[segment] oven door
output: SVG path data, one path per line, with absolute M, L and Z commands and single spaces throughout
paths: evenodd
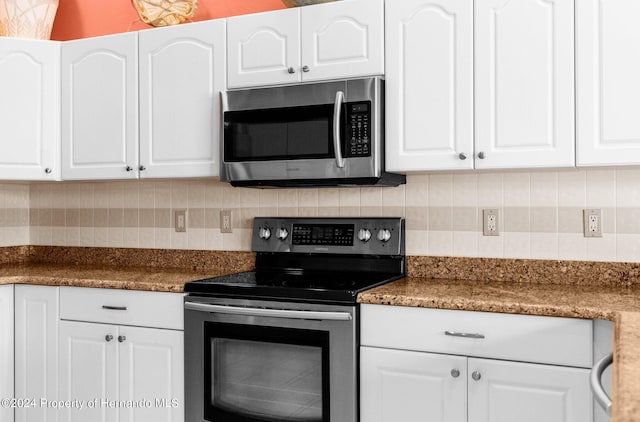
M 187 422 L 282 422 L 287 421 L 302 422 L 357 421 L 356 307 L 352 306 L 306 305 L 276 302 L 202 298 L 189 296 L 185 302 L 185 397 Z

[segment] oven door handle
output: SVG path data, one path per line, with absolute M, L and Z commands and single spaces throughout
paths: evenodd
M 344 100 L 344 91 L 337 91 L 335 96 L 334 111 L 333 129 L 334 135 L 334 150 L 335 154 L 336 164 L 338 168 L 344 168 L 344 160 L 342 155 L 341 146 L 342 143 L 340 130 L 341 128 L 341 115 L 342 107 Z
M 185 309 L 197 311 L 238 315 L 281 318 L 298 319 L 323 320 L 342 321 L 347 321 L 352 320 L 352 315 L 347 312 L 304 311 L 261 308 L 239 307 L 234 306 L 206 304 L 189 302 L 185 302 Z

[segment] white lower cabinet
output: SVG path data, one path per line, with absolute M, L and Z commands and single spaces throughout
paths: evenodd
M 117 421 L 122 422 L 155 421 L 180 422 L 184 420 L 184 363 L 182 294 L 65 287 L 60 290 L 59 372 L 59 400 L 76 402 L 77 406 L 65 407 L 59 411 L 59 422 L 102 421 L 106 422 Z
M 7 285 L 5 286 L 0 286 L 0 399 L 14 398 L 14 304 L 13 300 L 14 296 L 14 285 Z M 6 406 L 0 406 L 0 421 L 14 421 L 14 408 Z
M 589 385 L 589 370 L 592 360 L 592 321 L 558 318 L 459 311 L 435 310 L 377 305 L 362 305 L 362 329 L 360 367 L 360 400 L 361 422 L 423 421 L 436 422 L 593 422 L 593 403 Z M 570 349 L 568 354 L 553 352 Z
M 59 312 L 58 299 L 59 287 L 43 286 L 15 285 L 15 398 L 25 398 L 37 400 L 38 406 L 16 407 L 15 422 L 51 422 L 57 420 L 58 409 L 45 405 L 41 407 L 41 400 L 54 403 L 58 397 L 58 334 Z
M 133 327 L 70 321 L 60 321 L 60 400 L 79 400 L 85 408 L 67 408 L 60 410 L 61 421 L 153 421 L 183 421 L 183 331 Z

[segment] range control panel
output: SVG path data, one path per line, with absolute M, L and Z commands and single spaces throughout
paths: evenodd
M 405 251 L 404 228 L 404 220 L 400 218 L 308 218 L 256 217 L 254 221 L 252 243 L 252 251 L 257 252 L 325 253 L 342 254 L 377 255 L 404 255 Z

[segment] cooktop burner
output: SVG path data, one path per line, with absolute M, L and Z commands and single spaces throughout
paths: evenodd
M 287 301 L 329 303 L 355 303 L 357 294 L 365 290 L 399 278 L 404 275 L 404 220 L 397 218 L 256 218 L 254 222 L 252 248 L 256 255 L 256 267 L 254 271 L 245 272 L 190 282 L 185 285 L 185 292 L 192 295 L 269 299 Z

